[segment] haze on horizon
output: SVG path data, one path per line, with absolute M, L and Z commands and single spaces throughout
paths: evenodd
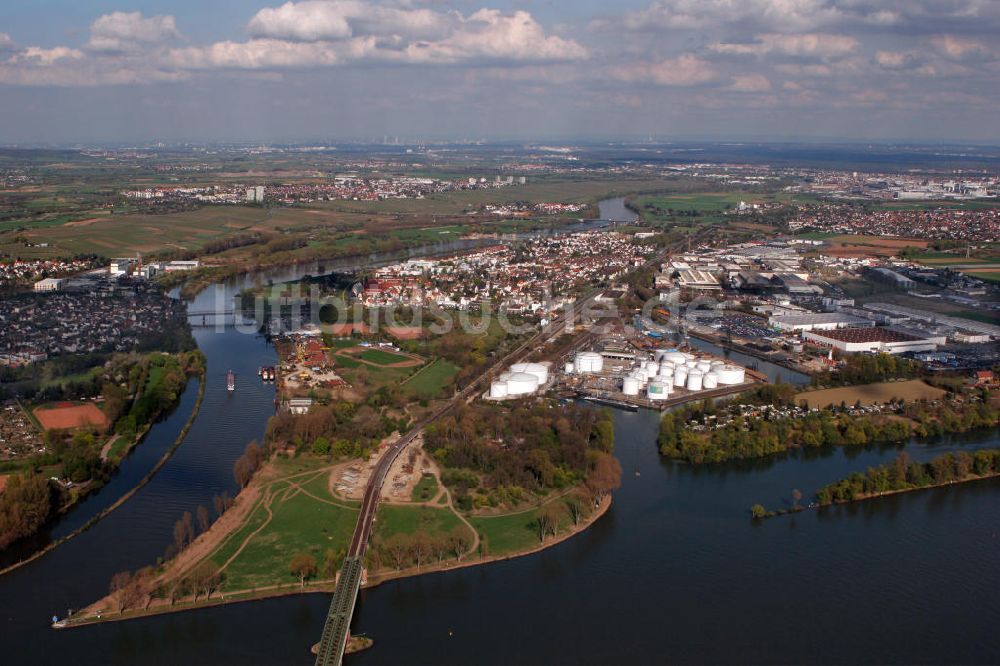
M 617 138 L 910 141 L 1000 144 L 995 117 L 1000 95 L 1000 2 L 985 0 L 637 0 L 301 0 L 282 3 L 265 0 L 96 0 L 13 0 L 0 8 L 0 143 L 287 141 L 316 138 L 346 140 L 396 136 L 409 140 Z

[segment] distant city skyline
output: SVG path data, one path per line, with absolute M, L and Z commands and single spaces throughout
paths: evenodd
M 302 0 L 297 2 L 161 0 L 96 1 L 41 0 L 3 3 L 0 13 L 0 144 L 278 142 L 375 140 L 386 135 L 407 140 L 618 140 L 892 141 L 1000 145 L 994 115 L 1000 99 L 1000 2 L 981 0 L 631 0 L 625 2 L 496 0 Z

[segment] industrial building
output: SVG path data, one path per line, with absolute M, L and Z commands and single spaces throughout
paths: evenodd
M 34 292 L 46 292 L 57 291 L 61 289 L 64 281 L 62 279 L 52 278 L 45 278 L 34 283 L 33 288 Z
M 890 328 L 876 328 L 857 328 L 817 331 L 807 331 L 802 334 L 805 339 L 820 345 L 831 347 L 844 352 L 857 353 L 881 353 L 898 354 L 908 352 L 930 352 L 946 342 L 946 338 L 920 336 L 912 333 Z
M 871 327 L 875 324 L 870 320 L 848 314 L 838 313 L 816 313 L 789 315 L 771 316 L 768 321 L 769 325 L 781 331 L 796 332 L 804 332 L 821 330 L 826 331 L 851 327 Z

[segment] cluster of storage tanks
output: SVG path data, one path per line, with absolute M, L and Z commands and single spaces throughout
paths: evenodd
M 745 383 L 745 370 L 741 367 L 727 364 L 719 360 L 710 361 L 697 358 L 692 354 L 671 350 L 658 350 L 652 360 L 641 363 L 627 374 L 623 381 L 623 394 L 627 396 L 637 396 L 644 389 L 649 400 L 666 400 L 674 389 L 685 389 L 689 391 L 698 391 L 714 389 L 722 385 L 735 385 Z
M 549 380 L 549 366 L 537 363 L 520 363 L 511 366 L 509 370 L 499 375 L 491 384 L 489 395 L 491 399 L 500 400 L 509 398 L 522 397 L 536 393 L 540 387 L 546 385 Z

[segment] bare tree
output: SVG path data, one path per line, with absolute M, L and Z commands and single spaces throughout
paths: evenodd
M 397 570 L 401 570 L 406 560 L 411 548 L 411 540 L 408 535 L 397 533 L 388 538 L 385 543 L 385 547 Z
M 110 582 L 109 590 L 111 595 L 114 599 L 119 613 L 122 614 L 128 605 L 129 597 L 128 588 L 132 587 L 132 574 L 128 571 L 121 571 L 113 575 Z
M 448 539 L 451 549 L 457 559 L 461 561 L 466 552 L 469 548 L 470 542 L 467 532 L 462 526 L 456 526 L 449 534 Z
M 300 579 L 300 584 L 303 588 L 306 579 L 315 576 L 317 569 L 317 563 L 315 557 L 307 553 L 298 553 L 292 559 L 290 563 L 290 573 Z
M 419 570 L 420 566 L 429 556 L 432 550 L 430 541 L 426 535 L 422 532 L 416 532 L 411 539 L 411 551 L 416 562 L 417 569 Z

